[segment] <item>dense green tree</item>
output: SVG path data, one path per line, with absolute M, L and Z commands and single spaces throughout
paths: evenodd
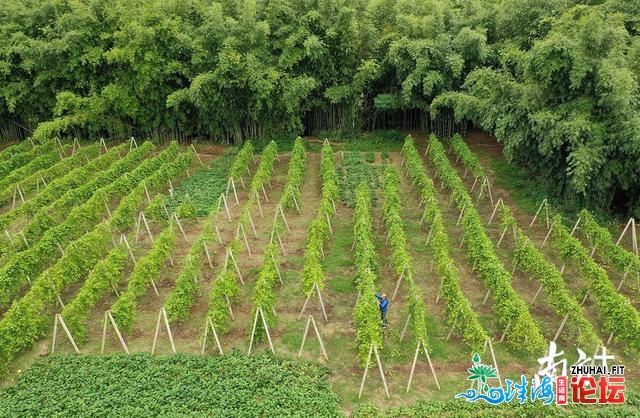
M 640 3 L 631 0 L 88 0 L 6 0 L 0 3 L 0 138 L 68 136 L 93 137 L 209 138 L 236 143 L 247 137 L 276 137 L 328 129 L 423 128 L 445 137 L 462 130 L 471 122 L 498 137 L 509 160 L 539 172 L 558 195 L 606 209 L 614 204 L 630 209 L 640 198 L 640 151 L 638 80 L 640 76 Z

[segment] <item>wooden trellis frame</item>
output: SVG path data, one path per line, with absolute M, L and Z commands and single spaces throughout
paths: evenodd
M 251 336 L 250 343 L 247 354 L 250 355 L 252 349 L 255 336 L 257 330 L 258 316 L 261 316 L 263 326 L 269 343 L 269 346 L 273 354 L 275 354 L 275 351 L 272 340 L 270 335 L 268 326 L 266 322 L 266 319 L 263 312 L 262 307 L 259 306 L 257 309 L 253 325 Z
M 187 243 L 189 242 L 189 240 L 181 223 L 175 212 L 173 215 L 173 217 L 176 221 L 181 232 L 184 238 Z
M 205 354 L 208 336 L 209 328 L 213 334 L 215 343 L 220 355 L 224 354 L 218 335 L 212 320 L 209 315 L 205 321 L 204 331 L 203 344 L 201 352 L 203 355 Z
M 254 191 L 253 194 L 254 198 L 258 205 L 260 215 L 263 220 L 264 216 L 264 215 L 262 207 L 260 200 L 260 198 L 257 191 Z
M 99 145 L 103 147 L 106 153 L 108 152 L 108 148 L 104 139 L 104 138 L 101 137 L 99 143 Z
M 138 262 L 137 261 L 134 254 L 133 253 L 125 234 L 121 234 L 120 237 L 120 243 L 121 245 L 124 241 L 126 247 L 127 247 L 129 254 L 134 264 Z
M 360 387 L 358 398 L 359 399 L 361 398 L 364 387 L 365 382 L 368 375 L 368 371 L 371 364 L 371 360 L 373 355 L 375 355 L 375 357 L 381 377 L 387 399 L 390 399 L 390 395 L 386 379 L 378 351 L 376 346 L 372 343 L 370 347 Z
M 490 200 L 492 207 L 494 204 L 494 202 L 492 193 L 490 183 L 487 177 L 484 177 L 483 181 L 481 185 L 479 194 L 477 200 L 476 205 L 481 199 L 486 185 L 487 190 Z
M 244 280 L 232 251 L 231 248 L 227 248 L 227 255 L 225 260 L 224 269 L 225 271 L 227 267 L 229 259 L 231 259 L 232 263 L 233 263 L 240 280 L 243 286 L 245 284 Z
M 78 139 L 75 137 L 74 136 L 73 143 L 72 154 L 75 154 L 76 150 L 76 145 L 78 150 L 82 147 L 81 146 Z
M 489 220 L 487 224 L 487 226 L 490 226 L 500 205 L 504 206 L 504 203 L 502 198 L 498 198 L 498 200 L 497 200 Z
M 409 392 L 415 371 L 416 366 L 419 354 L 420 354 L 420 348 L 422 348 L 434 378 L 435 382 L 437 386 L 438 390 L 441 390 L 434 367 L 433 366 L 428 350 L 422 339 L 420 339 L 417 343 L 414 358 L 412 363 L 411 370 L 406 388 L 406 392 Z
M 250 259 L 253 259 L 253 255 L 252 255 L 251 251 L 246 234 L 246 233 L 242 224 L 240 223 L 238 226 L 236 233 L 236 237 L 239 237 L 240 231 L 242 231 L 243 238 L 249 255 Z
M 103 333 L 101 347 L 101 353 L 104 354 L 105 348 L 107 329 L 107 325 L 111 323 L 111 325 L 115 331 L 119 341 L 121 345 L 124 349 L 127 354 L 130 354 L 129 350 L 125 341 L 120 331 L 118 326 L 111 313 L 111 311 L 106 311 L 104 318 Z
M 140 232 L 142 224 L 143 223 L 144 223 L 146 232 L 147 232 L 150 238 L 152 244 L 153 242 L 154 244 L 154 238 L 149 226 L 147 219 L 142 210 L 139 214 L 137 221 L 136 242 L 136 244 L 139 240 Z
M 173 354 L 177 353 L 176 349 L 175 344 L 170 326 L 165 308 L 163 306 L 159 311 L 157 319 L 156 327 L 151 352 L 152 356 L 154 354 L 157 343 L 158 338 L 161 325 L 161 322 L 164 322 L 165 327 L 170 341 Z
M 549 214 L 549 207 L 547 198 L 546 198 L 544 199 L 543 199 L 530 224 L 529 227 L 530 228 L 532 227 L 543 208 L 545 209 L 545 217 L 547 229 L 551 229 L 550 219 Z
M 235 199 L 236 205 L 239 205 L 239 201 L 235 184 L 233 177 L 229 177 L 225 195 L 228 196 L 231 189 L 233 191 Z
M 195 155 L 199 161 L 202 166 L 204 166 L 204 164 L 195 147 L 192 142 L 191 147 Z
M 15 209 L 17 200 L 18 195 L 23 204 L 25 203 L 25 200 L 24 195 L 19 184 L 17 184 L 15 188 L 13 196 L 13 200 L 12 209 Z
M 80 351 L 62 316 L 61 314 L 57 313 L 54 318 L 54 327 L 52 340 L 51 353 L 54 354 L 57 340 L 58 330 L 58 323 L 61 326 L 67 338 L 70 342 L 76 354 L 80 354 Z
M 228 218 L 229 222 L 231 222 L 231 217 L 230 212 L 225 194 L 221 193 L 219 197 L 216 211 L 216 215 L 218 213 L 221 207 L 222 203 L 224 203 L 224 205 Z
M 631 226 L 632 240 L 632 247 L 637 258 L 639 255 L 639 251 L 637 239 L 636 223 L 634 218 L 630 218 L 620 236 L 616 242 L 616 245 L 619 245 L 627 231 Z
M 326 311 L 324 301 L 321 294 L 319 287 L 317 283 L 313 283 L 311 290 L 304 303 L 298 318 L 301 319 L 313 294 L 315 289 L 322 311 L 325 321 L 328 321 L 328 317 Z
M 309 315 L 306 323 L 305 332 L 304 330 L 302 341 L 298 355 L 298 358 L 301 358 L 306 340 L 310 326 L 313 325 L 314 331 L 320 345 L 321 350 L 323 355 L 327 361 L 329 360 L 323 341 L 315 320 L 313 316 Z
M 392 301 L 395 300 L 396 295 L 403 280 L 407 269 L 405 268 L 398 279 L 396 284 L 394 292 L 392 296 Z

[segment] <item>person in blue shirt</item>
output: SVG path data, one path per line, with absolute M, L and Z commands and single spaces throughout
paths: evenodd
M 383 323 L 383 327 L 386 327 L 388 325 L 387 316 L 389 301 L 387 297 L 386 293 L 381 293 L 383 294 L 376 293 L 376 298 L 378 299 L 378 303 L 381 315 L 381 319 Z

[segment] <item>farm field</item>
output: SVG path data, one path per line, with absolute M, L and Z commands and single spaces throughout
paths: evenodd
M 401 408 L 416 401 L 430 400 L 464 407 L 469 415 L 479 412 L 453 396 L 469 389 L 468 371 L 474 352 L 498 368 L 501 378 L 533 377 L 552 340 L 572 365 L 578 360 L 578 348 L 591 357 L 604 346 L 615 364 L 626 364 L 627 395 L 632 409 L 638 389 L 640 259 L 634 252 L 631 231 L 619 243 L 585 210 L 577 219 L 563 219 L 544 204 L 534 222 L 495 181 L 490 165 L 459 137 L 444 141 L 415 132 L 390 152 L 347 151 L 339 142 L 297 140 L 289 150 L 279 149 L 274 141 L 257 151 L 249 141 L 242 148 L 206 150 L 169 143 L 18 144 L 1 152 L 4 172 L 0 185 L 0 366 L 4 386 L 14 385 L 42 357 L 54 352 L 95 361 L 100 353 L 130 355 L 153 362 L 147 353 L 196 368 L 199 360 L 184 355 L 224 356 L 214 367 L 246 360 L 236 350 L 268 362 L 266 351 L 274 351 L 283 367 L 298 356 L 328 369 L 326 384 L 337 395 L 341 412 L 367 415 L 363 405 L 403 414 Z M 389 326 L 381 328 L 375 293 L 390 295 Z M 61 356 L 60 373 L 69 373 L 82 362 Z M 115 359 L 99 367 L 117 367 L 120 356 L 106 356 Z M 302 370 L 315 378 L 321 373 L 309 366 Z M 0 394 L 0 412 L 11 405 Z M 361 388 L 365 365 L 371 366 Z M 585 411 L 608 411 L 613 405 Z M 337 402 L 327 397 L 324 406 Z

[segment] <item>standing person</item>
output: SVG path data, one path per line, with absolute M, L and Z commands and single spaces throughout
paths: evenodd
M 381 294 L 377 293 L 375 295 L 378 300 L 379 310 L 380 308 L 381 319 L 383 323 L 383 327 L 386 327 L 388 325 L 387 316 L 389 301 L 385 292 Z

